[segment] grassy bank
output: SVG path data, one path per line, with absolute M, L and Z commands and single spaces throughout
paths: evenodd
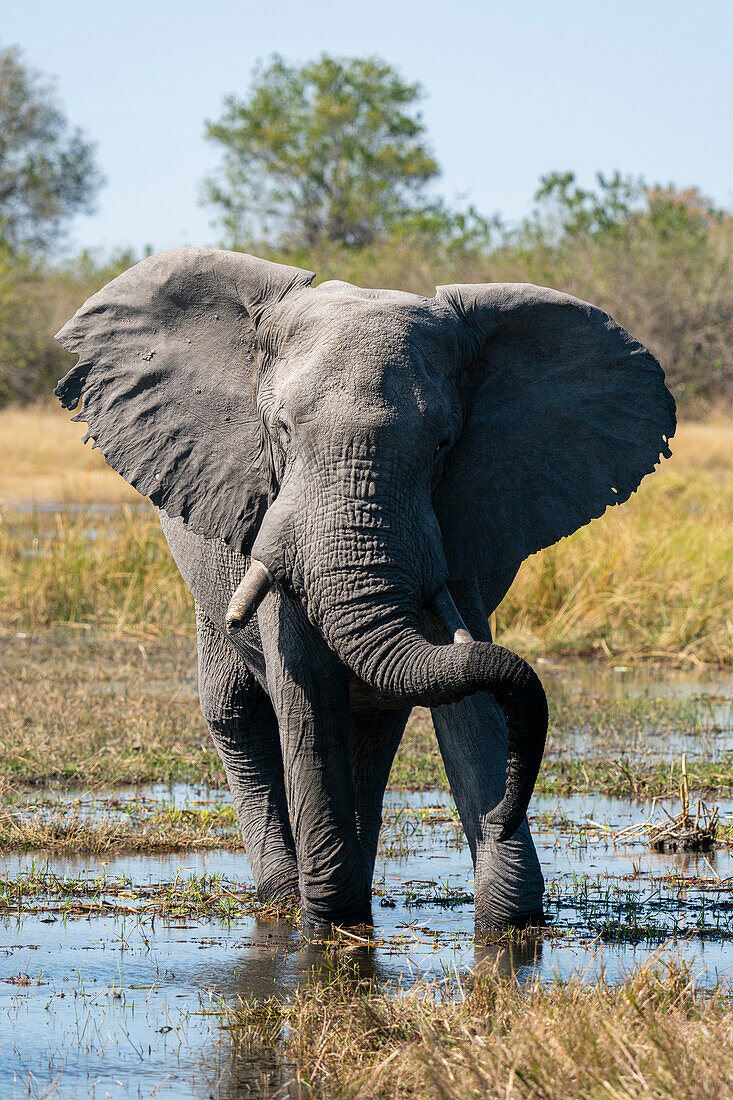
M 683 424 L 673 445 L 675 453 L 628 503 L 527 561 L 495 617 L 497 639 L 532 657 L 548 653 L 590 655 L 624 661 L 643 658 L 680 664 L 733 664 L 733 421 Z M 143 640 L 173 631 L 192 632 L 192 603 L 167 550 L 154 513 L 90 448 L 79 445 L 81 429 L 53 409 L 7 410 L 0 413 L 0 481 L 3 507 L 0 513 L 0 615 L 5 626 L 22 632 L 55 626 L 94 626 L 116 635 L 131 634 Z
M 138 783 L 187 781 L 218 786 L 225 782 L 223 769 L 200 713 L 195 691 L 196 677 L 195 647 L 192 638 L 140 641 L 84 631 L 76 635 L 43 631 L 23 638 L 13 633 L 0 634 L 0 679 L 7 687 L 0 697 L 0 745 L 5 791 L 42 785 L 82 786 L 88 789 Z M 678 793 L 679 762 L 638 754 L 649 749 L 652 737 L 663 748 L 670 733 L 695 739 L 714 736 L 720 703 L 716 697 L 706 700 L 641 698 L 622 694 L 610 698 L 597 692 L 567 693 L 548 680 L 551 718 L 546 757 L 537 786 L 537 793 L 559 794 L 592 791 L 646 798 Z M 428 712 L 415 711 L 393 766 L 391 786 L 408 789 L 448 788 Z M 689 785 L 710 794 L 733 794 L 733 761 L 729 756 L 688 760 Z M 573 749 L 579 734 L 592 746 Z M 630 767 L 627 753 L 636 752 Z
M 617 987 L 581 980 L 543 985 L 536 979 L 525 985 L 497 973 L 499 961 L 455 1002 L 442 998 L 439 987 L 419 985 L 407 995 L 395 998 L 341 976 L 328 984 L 301 989 L 291 1001 L 267 1000 L 245 1002 L 222 1010 L 238 1054 L 276 1050 L 283 1065 L 283 1079 L 293 1076 L 300 1097 L 376 1098 L 413 1097 L 459 1100 L 480 1096 L 513 1100 L 563 1100 L 570 1096 L 607 1100 L 633 1100 L 644 1097 L 690 1100 L 728 1096 L 733 1088 L 733 1001 L 728 987 L 707 994 L 697 990 L 685 965 L 653 959 Z

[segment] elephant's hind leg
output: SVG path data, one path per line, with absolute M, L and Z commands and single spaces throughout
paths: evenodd
M 258 895 L 262 901 L 298 895 L 298 873 L 293 839 L 287 810 L 282 759 L 277 722 L 269 699 L 223 633 L 201 610 L 197 608 L 197 627 L 200 705 L 211 735 L 224 766 Z

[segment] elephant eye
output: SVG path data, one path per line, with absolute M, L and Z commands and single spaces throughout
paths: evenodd
M 449 439 L 443 439 L 437 446 L 435 449 L 434 456 L 436 459 L 445 453 L 445 452 L 449 446 Z
M 274 420 L 274 432 L 277 440 L 281 447 L 285 448 L 290 444 L 292 434 L 290 426 L 281 415 Z

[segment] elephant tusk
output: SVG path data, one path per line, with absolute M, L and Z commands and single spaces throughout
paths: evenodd
M 244 627 L 252 618 L 276 580 L 267 567 L 253 558 L 248 570 L 231 598 L 226 615 L 226 628 L 228 633 L 232 633 Z
M 444 584 L 434 598 L 430 606 L 431 613 L 445 633 L 452 638 L 454 644 L 459 644 L 470 642 L 474 640 L 467 628 L 446 586 Z

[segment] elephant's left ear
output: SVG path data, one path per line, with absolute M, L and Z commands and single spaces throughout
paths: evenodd
M 674 400 L 664 385 L 664 373 L 654 357 L 601 310 L 570 296 L 528 284 L 483 284 L 439 287 L 435 305 L 457 320 L 465 361 L 459 368 L 465 415 L 464 430 L 448 458 L 435 500 L 450 573 L 453 577 L 490 577 L 517 568 L 523 559 L 602 515 L 608 506 L 626 501 L 663 456 L 670 457 L 668 442 L 676 428 Z
M 125 272 L 89 299 L 56 336 L 67 350 L 78 353 L 80 359 L 54 390 L 66 409 L 82 408 L 73 419 L 87 421 L 89 433 L 109 464 L 153 503 L 206 537 L 220 537 L 237 550 L 248 552 L 267 506 L 268 479 L 259 462 L 260 436 L 254 389 L 260 352 L 255 329 L 264 312 L 289 294 L 309 287 L 314 274 L 240 253 L 204 248 L 182 248 L 151 256 Z

